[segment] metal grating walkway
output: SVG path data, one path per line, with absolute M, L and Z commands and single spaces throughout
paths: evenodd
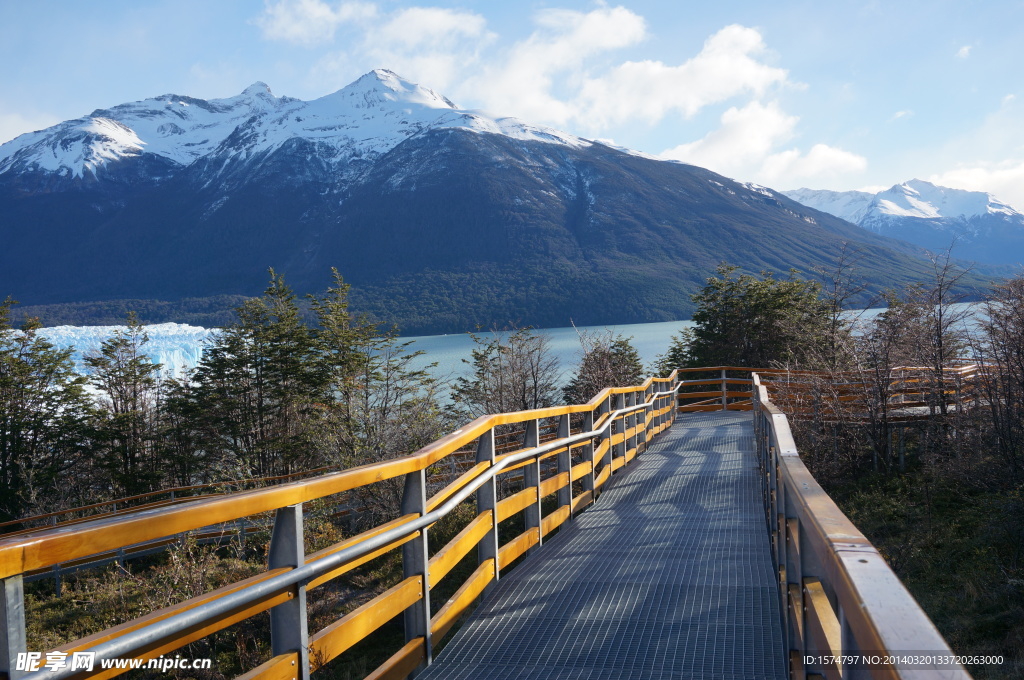
M 596 503 L 499 582 L 420 679 L 542 679 L 616 680 L 622 678 L 673 680 L 685 678 L 751 680 L 786 677 L 777 588 L 772 567 L 749 413 L 718 412 L 683 416 L 618 476 Z

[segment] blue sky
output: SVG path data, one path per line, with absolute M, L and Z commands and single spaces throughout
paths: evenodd
M 171 92 L 205 98 L 229 97 L 256 81 L 266 82 L 275 94 L 310 99 L 338 90 L 372 68 L 383 67 L 445 94 L 461 106 L 510 115 L 661 156 L 695 163 L 735 178 L 777 188 L 879 189 L 915 177 L 951 186 L 990 191 L 1024 211 L 1024 2 L 804 2 L 800 1 L 684 3 L 654 2 L 407 2 L 314 0 L 182 0 L 65 2 L 0 0 L 0 49 L 5 67 L 0 77 L 0 141 L 102 108 Z

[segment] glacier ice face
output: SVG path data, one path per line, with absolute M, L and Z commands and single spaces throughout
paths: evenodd
M 217 330 L 176 323 L 163 323 L 143 326 L 150 340 L 143 346 L 144 353 L 155 363 L 162 364 L 161 374 L 177 378 L 198 364 L 202 356 L 203 349 Z M 99 352 L 103 342 L 111 338 L 117 330 L 126 331 L 126 326 L 56 326 L 38 330 L 38 334 L 60 349 L 74 348 L 73 360 L 78 373 L 88 374 L 88 368 L 84 363 L 84 357 Z

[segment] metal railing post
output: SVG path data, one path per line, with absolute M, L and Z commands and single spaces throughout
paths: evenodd
M 653 400 L 654 412 L 654 419 L 652 422 L 654 426 L 654 432 L 655 434 L 662 431 L 662 425 L 665 421 L 665 414 L 661 413 L 665 406 L 665 396 L 655 396 Z M 654 393 L 656 394 L 663 390 L 663 385 L 657 382 L 654 386 Z
M 422 586 L 422 598 L 404 611 L 405 641 L 409 642 L 419 637 L 424 638 L 424 665 L 429 665 L 432 661 L 432 645 L 430 619 L 430 598 L 428 529 L 425 527 L 419 530 L 416 538 L 402 546 L 403 562 L 403 578 L 420 577 Z M 401 511 L 403 515 L 416 514 L 422 516 L 427 512 L 426 481 L 425 469 L 406 474 Z
M 619 457 L 623 457 L 623 464 L 625 464 L 625 457 L 628 450 L 628 438 L 626 435 L 628 431 L 628 416 L 620 416 L 618 424 L 619 430 L 623 434 L 621 442 L 617 445 L 618 449 L 612 459 Z M 624 393 L 616 395 L 616 404 L 613 410 L 625 409 L 626 405 L 626 396 Z M 614 445 L 612 448 L 615 449 Z
M 615 446 L 611 443 L 613 434 L 612 430 L 614 424 L 610 424 L 604 431 L 602 438 L 602 444 L 606 439 L 609 443 L 604 455 L 604 465 L 611 466 L 614 458 Z M 601 405 L 600 415 L 606 415 L 614 409 L 613 400 L 614 396 L 610 395 Z M 612 469 L 609 467 L 609 475 Z
M 3 588 L 0 594 L 0 673 L 5 673 L 10 680 L 14 680 L 26 674 L 25 670 L 16 670 L 17 655 L 27 653 L 26 624 L 24 606 L 24 597 L 23 578 L 20 574 L 3 579 L 2 584 Z
M 659 416 L 660 420 L 659 426 L 661 430 L 669 426 L 665 423 L 671 422 L 672 416 L 672 408 L 671 408 L 674 398 L 674 392 L 672 389 L 672 381 L 668 380 L 665 384 L 666 391 L 671 393 L 665 396 L 664 395 L 660 408 L 664 412 Z
M 572 518 L 571 511 L 572 493 L 571 470 L 571 451 L 567 446 L 566 450 L 557 454 L 557 465 L 556 474 L 560 475 L 564 473 L 571 479 L 566 485 L 558 489 L 556 498 L 558 507 L 570 507 L 570 519 Z M 559 417 L 557 429 L 557 438 L 561 439 L 569 436 L 570 432 L 570 423 L 568 414 L 564 414 Z
M 539 456 L 523 469 L 524 477 L 524 489 L 532 487 L 536 490 L 536 502 L 526 507 L 524 514 L 524 530 L 528 531 L 533 528 L 537 528 L 538 534 L 538 543 L 527 551 L 528 556 L 543 544 L 543 533 L 541 527 L 541 495 L 540 486 L 541 476 Z M 526 430 L 524 440 L 524 446 L 529 449 L 540 445 L 539 422 L 536 418 L 526 422 Z
M 640 440 L 639 436 L 640 422 L 640 414 L 636 411 L 630 411 L 628 429 L 633 431 L 627 450 L 633 449 L 634 458 L 639 452 Z M 628 392 L 626 402 L 627 406 L 636 406 L 638 403 L 638 396 L 636 392 Z
M 721 371 L 721 387 L 722 393 L 721 402 L 723 411 L 728 410 L 727 395 L 727 371 L 723 368 Z
M 478 563 L 482 564 L 489 559 L 493 559 L 495 567 L 495 580 L 485 588 L 484 593 L 489 592 L 494 582 L 499 581 L 499 573 L 498 552 L 499 546 L 497 512 L 497 478 L 491 478 L 480 487 L 477 492 L 477 510 L 479 514 L 490 510 L 492 519 L 491 528 L 487 536 L 480 540 L 477 547 Z M 495 462 L 495 448 L 494 429 L 491 428 L 477 439 L 476 463 L 489 462 L 492 467 Z
M 646 451 L 648 440 L 648 429 L 649 425 L 653 428 L 655 424 L 653 417 L 649 418 L 649 415 L 653 416 L 654 408 L 654 400 L 650 398 L 651 394 L 650 388 L 644 390 L 642 397 L 643 403 L 648 404 L 641 415 L 642 429 L 644 448 Z
M 591 492 L 591 504 L 596 500 L 595 483 L 595 473 L 597 462 L 595 458 L 595 447 L 592 439 L 583 446 L 583 453 L 585 460 L 590 462 L 590 471 L 582 478 L 583 490 Z M 583 413 L 583 431 L 593 431 L 595 419 L 593 410 Z
M 308 628 L 306 602 L 306 587 L 302 582 L 294 586 L 293 597 L 270 610 L 272 655 L 279 655 L 292 652 L 298 653 L 298 667 L 294 677 L 298 680 L 309 680 L 310 670 L 308 654 Z M 302 503 L 277 509 L 268 556 L 268 568 L 273 569 L 288 567 L 297 568 L 305 564 L 303 529 Z

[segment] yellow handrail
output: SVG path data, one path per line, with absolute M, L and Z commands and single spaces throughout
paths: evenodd
M 842 512 L 811 475 L 799 457 L 786 416 L 771 402 L 758 374 L 753 373 L 755 441 L 762 472 L 767 522 L 779 581 L 784 636 L 789 653 L 791 677 L 803 678 L 814 672 L 828 678 L 847 678 L 856 666 L 875 678 L 970 678 L 935 627 L 872 544 Z M 876 657 L 872 663 L 864 663 L 865 657 Z
M 430 659 L 432 645 L 500 571 L 596 499 L 610 474 L 644 450 L 651 438 L 672 424 L 676 373 L 667 378 L 649 378 L 639 386 L 605 389 L 586 404 L 484 416 L 411 455 L 301 481 L 84 522 L 0 539 L 0 575 L 14 628 L 24 630 L 23 609 L 18 599 L 24 573 L 273 510 L 277 513 L 271 545 L 271 567 L 267 572 L 58 648 L 63 653 L 118 650 L 118 658 L 152 659 L 265 610 L 285 622 L 295 614 L 294 602 L 305 599 L 305 592 L 400 546 L 408 574 L 402 583 L 324 630 L 308 635 L 307 642 L 292 649 L 274 649 L 274 658 L 245 676 L 272 678 L 287 668 L 308 675 L 308 649 L 314 650 L 314 663 L 325 663 L 390 619 L 379 613 L 401 611 L 415 624 L 415 609 L 423 610 L 433 584 L 461 557 L 493 541 L 489 555 L 482 557 L 479 568 L 433 618 L 419 626 L 406 644 L 388 663 L 398 670 Z M 399 476 L 404 478 L 411 510 L 403 509 L 403 516 L 312 555 L 301 556 L 301 504 Z M 534 494 L 511 514 L 525 514 L 526 530 L 499 546 L 497 542 L 498 507 L 480 505 L 470 527 L 417 567 L 415 554 L 426 554 L 426 518 L 449 511 L 470 494 L 480 495 L 506 467 L 517 467 L 524 486 Z M 468 446 L 477 448 L 477 463 L 430 498 L 414 504 L 416 484 L 423 496 L 426 471 L 452 454 L 461 455 Z M 494 429 L 501 425 L 526 425 L 525 448 L 498 453 L 494 444 Z M 540 420 L 557 420 L 555 439 L 542 443 Z M 555 509 L 544 516 L 539 503 L 546 497 L 555 497 Z M 88 677 L 109 678 L 124 670 L 97 670 Z M 19 636 L 7 630 L 6 648 L 17 649 Z M 78 674 L 58 671 L 39 674 L 51 680 Z M 582 420 L 572 432 L 570 415 Z M 290 564 L 279 556 L 293 554 Z
M 2 641 L 9 651 L 24 647 L 24 620 L 17 620 L 24 573 L 266 512 L 277 512 L 268 571 L 60 647 L 54 652 L 124 649 L 120 658 L 152 659 L 268 609 L 279 630 L 295 627 L 304 643 L 285 646 L 275 639 L 272 659 L 243 675 L 246 679 L 307 678 L 311 666 L 328 662 L 401 612 L 406 619 L 406 643 L 368 677 L 402 677 L 431 659 L 433 647 L 472 603 L 508 566 L 597 499 L 610 477 L 644 450 L 651 439 L 669 427 L 676 413 L 717 410 L 752 410 L 764 481 L 766 515 L 779 570 L 784 629 L 795 678 L 810 670 L 837 678 L 842 664 L 819 663 L 809 652 L 878 651 L 949 652 L 948 647 L 870 543 L 836 507 L 799 460 L 785 416 L 769 400 L 760 373 L 786 373 L 723 366 L 675 370 L 669 378 L 650 378 L 638 386 L 606 389 L 585 404 L 483 416 L 411 455 L 282 485 L 160 507 L 0 539 L 0 574 L 8 629 Z M 405 480 L 402 516 L 308 556 L 302 553 L 301 504 L 397 477 Z M 304 593 L 389 552 L 401 548 L 405 575 L 400 583 L 321 631 L 305 635 Z M 451 541 L 427 559 L 427 526 L 474 494 L 477 512 Z M 432 588 L 466 556 L 478 552 L 478 567 L 432 617 L 429 602 Z M 427 475 L 431 467 L 455 455 L 461 473 L 427 498 Z M 499 544 L 498 523 L 522 515 L 525 530 Z M 495 427 L 524 425 L 523 441 L 495 444 Z M 873 677 L 914 678 L 914 668 L 870 667 Z M 498 475 L 516 479 L 521 489 L 499 500 L 495 482 Z M 111 678 L 124 670 L 97 670 L 88 677 Z M 73 674 L 44 672 L 37 677 L 56 680 Z M 681 379 L 693 373 L 713 373 L 714 379 Z M 541 502 L 553 498 L 554 509 L 544 513 Z M 676 391 L 714 385 L 720 390 Z M 945 677 L 969 677 L 960 668 Z

